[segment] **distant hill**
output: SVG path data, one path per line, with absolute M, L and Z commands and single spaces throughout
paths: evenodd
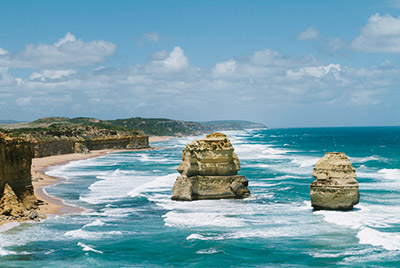
M 240 120 L 209 121 L 207 122 L 193 122 L 174 120 L 162 118 L 144 118 L 136 117 L 136 118 L 109 120 L 102 121 L 115 125 L 122 126 L 128 128 L 132 128 L 144 131 L 147 135 L 162 136 L 176 136 L 195 135 L 210 132 L 229 130 L 241 130 L 253 128 L 267 128 L 263 124 Z
M 163 118 L 143 118 L 139 117 L 123 119 L 109 120 L 102 120 L 94 118 L 79 117 L 70 119 L 65 117 L 46 117 L 30 122 L 1 125 L 2 128 L 7 129 L 34 128 L 42 128 L 66 126 L 85 125 L 94 126 L 98 128 L 122 131 L 127 130 L 136 130 L 143 131 L 146 135 L 161 136 L 175 136 L 198 135 L 203 133 L 228 130 L 240 130 L 254 128 L 266 128 L 263 124 L 240 120 L 209 121 L 207 122 L 192 122 L 175 120 Z
M 108 120 L 102 121 L 113 125 L 117 125 L 123 127 L 136 129 L 144 131 L 147 135 L 162 136 L 178 136 L 195 135 L 207 132 L 209 129 L 205 125 L 198 123 L 194 122 L 190 122 L 160 118 L 143 118 L 138 117 L 134 118 L 112 120 Z
M 219 130 L 240 130 L 258 128 L 267 128 L 264 124 L 241 120 L 224 120 L 220 121 L 215 121 L 199 122 L 202 124 L 207 126 L 216 131 Z

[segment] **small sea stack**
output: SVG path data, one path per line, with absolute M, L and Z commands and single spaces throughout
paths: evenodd
M 314 209 L 321 210 L 351 210 L 353 206 L 359 203 L 360 196 L 358 189 L 359 187 L 356 178 L 356 172 L 349 159 L 344 153 L 333 152 L 329 152 L 316 163 L 312 176 L 317 179 L 311 183 L 310 188 L 311 203 Z
M 198 140 L 186 145 L 182 157 L 182 162 L 177 169 L 181 175 L 176 180 L 173 189 L 172 200 L 185 201 L 212 199 L 239 199 L 248 197 L 251 192 L 247 189 L 248 181 L 245 176 L 237 175 L 238 170 L 240 170 L 240 162 L 229 139 L 225 134 L 219 133 L 208 134 L 204 139 Z

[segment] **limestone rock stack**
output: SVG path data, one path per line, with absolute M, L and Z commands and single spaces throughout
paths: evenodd
M 344 153 L 335 153 L 331 152 L 325 154 L 325 156 L 319 160 L 316 164 L 312 174 L 316 179 L 310 186 L 310 193 L 312 206 L 316 209 L 339 210 L 351 210 L 354 205 L 358 204 L 360 196 L 358 189 L 358 183 L 356 179 L 356 172 L 349 159 Z
M 198 140 L 186 145 L 182 157 L 182 162 L 177 169 L 181 175 L 176 180 L 173 189 L 173 194 L 171 199 L 175 200 L 186 201 L 209 199 L 244 198 L 249 196 L 251 192 L 247 189 L 248 181 L 244 176 L 237 175 L 240 165 L 239 160 L 228 137 L 221 133 L 215 133 L 206 136 L 206 138 Z

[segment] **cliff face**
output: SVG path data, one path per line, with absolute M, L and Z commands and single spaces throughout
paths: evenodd
M 80 127 L 61 129 L 56 131 L 40 130 L 32 130 L 26 131 L 21 134 L 31 142 L 31 149 L 33 153 L 33 157 L 42 157 L 65 154 L 76 153 L 87 153 L 91 150 L 114 149 L 135 149 L 150 148 L 149 143 L 148 136 L 141 133 L 137 133 L 132 131 L 117 131 L 104 129 L 100 129 L 86 126 L 87 127 Z
M 315 209 L 342 210 L 348 210 L 352 209 L 354 205 L 358 204 L 360 196 L 358 190 L 358 183 L 356 179 L 356 172 L 347 156 L 343 153 L 326 153 L 326 155 L 317 162 L 312 175 L 317 179 L 310 184 L 310 193 L 312 205 Z
M 149 143 L 148 136 L 144 135 L 139 135 L 135 136 L 115 137 L 96 138 L 89 140 L 84 143 L 87 147 L 90 150 L 113 149 L 134 149 L 149 148 Z
M 244 176 L 237 175 L 240 165 L 239 160 L 227 136 L 220 133 L 215 133 L 206 136 L 206 138 L 187 144 L 182 156 L 182 161 L 177 170 L 182 174 L 177 179 L 174 185 L 171 200 L 187 201 L 205 199 L 245 198 L 249 196 L 251 192 L 247 189 L 248 181 Z
M 31 179 L 31 167 L 32 151 L 28 140 L 21 138 L 11 138 L 1 133 L 0 134 L 0 192 L 2 195 L 0 202 L 0 220 L 9 219 L 34 219 L 38 217 L 38 215 L 35 210 L 37 207 L 37 200 L 34 194 Z

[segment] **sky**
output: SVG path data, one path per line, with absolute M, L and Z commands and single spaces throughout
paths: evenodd
M 104 1 L 98 0 L 38 1 L 1 0 L 0 5 L 0 120 L 30 121 L 47 116 L 88 117 L 107 119 L 138 117 L 153 117 L 192 121 L 229 120 L 247 120 L 263 123 L 270 127 L 384 126 L 400 126 L 400 0 L 315 0 L 301 1 L 287 0 L 239 1 L 235 0 L 163 1 Z

